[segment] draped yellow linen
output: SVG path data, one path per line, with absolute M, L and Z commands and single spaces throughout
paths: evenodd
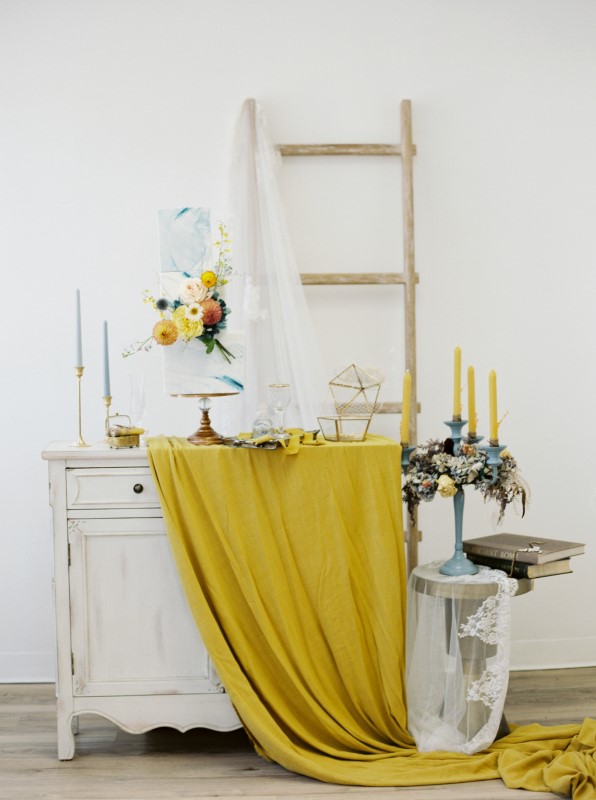
M 156 437 L 149 440 L 149 459 L 159 493 L 170 541 L 187 598 L 205 643 L 233 703 L 259 754 L 293 771 L 327 782 L 368 786 L 410 786 L 502 778 L 508 786 L 570 794 L 581 800 L 596 797 L 596 722 L 587 719 L 582 726 L 522 726 L 484 752 L 472 756 L 442 752 L 419 754 L 407 730 L 404 673 L 406 579 L 404 561 L 399 444 L 383 437 L 371 436 L 363 443 L 327 443 L 321 447 L 303 447 L 291 459 L 281 450 L 234 449 L 222 446 L 196 447 L 179 438 Z

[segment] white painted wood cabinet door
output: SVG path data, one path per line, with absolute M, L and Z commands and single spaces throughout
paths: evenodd
M 130 518 L 75 518 L 69 520 L 71 638 L 73 667 L 73 693 L 74 697 L 95 696 L 220 693 L 224 691 L 199 634 L 183 593 L 162 519 L 157 517 Z

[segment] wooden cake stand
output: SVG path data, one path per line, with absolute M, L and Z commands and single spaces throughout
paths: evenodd
M 233 396 L 240 392 L 228 392 L 205 394 L 173 394 L 172 397 L 195 398 L 199 398 L 199 407 L 202 413 L 200 426 L 194 433 L 187 437 L 187 440 L 194 445 L 215 445 L 223 443 L 223 438 L 212 428 L 209 416 L 209 411 L 211 407 L 211 397 L 218 397 Z

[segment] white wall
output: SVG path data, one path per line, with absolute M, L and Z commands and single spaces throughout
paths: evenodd
M 0 7 L 1 186 L 3 472 L 0 577 L 0 681 L 52 679 L 53 670 L 51 534 L 43 446 L 52 439 L 72 440 L 76 434 L 73 325 L 75 287 L 82 292 L 84 336 L 84 436 L 97 441 L 102 429 L 101 323 L 110 320 L 114 409 L 127 411 L 130 371 L 147 373 L 151 431 L 183 435 L 194 428 L 195 409 L 162 395 L 159 353 L 123 361 L 119 349 L 144 334 L 152 320 L 139 294 L 153 285 L 157 261 L 156 209 L 201 204 L 224 214 L 227 166 L 233 125 L 244 97 L 255 96 L 264 106 L 273 138 L 278 142 L 399 141 L 399 101 L 411 97 L 416 145 L 415 204 L 418 295 L 420 439 L 446 434 L 442 421 L 451 411 L 451 350 L 459 343 L 465 363 L 477 366 L 480 426 L 486 426 L 485 377 L 491 367 L 498 371 L 500 404 L 510 412 L 500 429 L 532 489 L 532 502 L 525 520 L 508 513 L 506 529 L 587 542 L 587 554 L 574 562 L 575 574 L 537 582 L 534 592 L 515 601 L 513 660 L 516 667 L 596 664 L 593 569 L 596 562 L 594 439 L 595 388 L 593 307 L 596 293 L 596 101 L 596 5 L 588 0 L 313 0 L 2 0 Z M 399 166 L 340 162 L 286 163 L 281 178 L 301 270 L 400 269 L 399 199 L 393 192 Z M 308 290 L 331 374 L 344 358 L 384 367 L 392 400 L 401 374 L 401 315 L 389 320 L 385 293 L 350 300 L 350 318 L 338 338 L 336 290 Z M 422 562 L 450 554 L 453 531 L 450 503 L 439 499 L 421 510 Z M 467 501 L 464 535 L 490 533 L 494 512 L 472 495 Z M 396 436 L 399 419 L 377 419 L 376 430 Z

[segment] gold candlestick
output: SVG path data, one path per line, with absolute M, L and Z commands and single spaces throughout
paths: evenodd
M 109 428 L 110 409 L 112 398 L 112 396 L 103 396 L 103 401 L 106 408 L 105 429 L 106 437 L 103 441 L 107 441 L 108 430 Z
M 81 381 L 84 370 L 84 366 L 75 366 L 75 372 L 77 380 L 78 416 L 78 436 L 77 441 L 72 444 L 73 447 L 87 447 L 91 446 L 85 442 L 82 436 L 82 424 L 81 401 Z

